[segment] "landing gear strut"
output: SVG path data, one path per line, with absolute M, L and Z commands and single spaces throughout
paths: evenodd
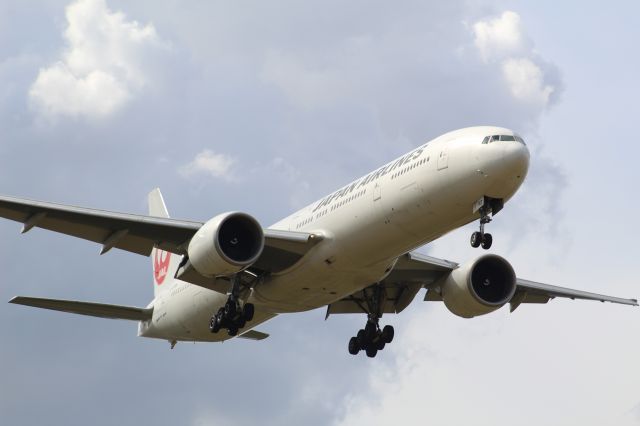
M 216 333 L 225 328 L 230 336 L 236 336 L 239 330 L 243 328 L 247 322 L 252 320 L 255 312 L 254 305 L 250 303 L 245 303 L 241 306 L 239 295 L 241 288 L 240 280 L 237 276 L 233 276 L 231 293 L 228 298 L 224 306 L 220 308 L 216 314 L 211 317 L 209 326 L 211 333 Z
M 486 250 L 490 248 L 492 244 L 492 235 L 484 232 L 484 226 L 492 221 L 492 214 L 493 214 L 491 205 L 485 201 L 484 205 L 479 209 L 480 213 L 480 230 L 472 233 L 470 241 L 471 246 L 475 248 L 482 246 L 482 248 Z
M 383 287 L 377 286 L 371 290 L 371 294 L 367 294 L 368 290 L 364 289 L 364 293 L 367 299 L 367 307 L 361 306 L 364 311 L 368 313 L 368 317 L 367 322 L 364 328 L 358 331 L 356 336 L 350 338 L 348 346 L 349 353 L 356 356 L 361 350 L 365 351 L 367 356 L 371 358 L 375 357 L 378 351 L 384 349 L 385 345 L 391 343 L 394 337 L 394 328 L 388 324 L 381 329 L 379 325 L 379 320 L 382 315 L 380 308 L 385 297 Z

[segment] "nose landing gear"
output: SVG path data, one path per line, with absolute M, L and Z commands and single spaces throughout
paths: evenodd
M 476 248 L 481 246 L 485 250 L 489 249 L 492 245 L 493 240 L 492 235 L 484 232 L 485 225 L 492 221 L 492 216 L 498 213 L 503 207 L 503 200 L 486 197 L 480 199 L 476 205 L 480 204 L 478 210 L 480 213 L 480 227 L 479 231 L 473 232 L 470 239 L 470 243 L 472 247 Z
M 486 211 L 485 207 L 481 208 L 480 230 L 472 233 L 470 241 L 471 246 L 475 248 L 482 246 L 482 248 L 486 250 L 490 248 L 492 244 L 492 234 L 484 232 L 484 228 L 486 224 L 491 222 L 492 218 Z

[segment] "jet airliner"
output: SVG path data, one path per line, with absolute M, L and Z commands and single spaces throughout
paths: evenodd
M 23 224 L 22 233 L 38 227 L 100 243 L 102 255 L 114 248 L 152 257 L 154 298 L 145 308 L 77 301 L 18 296 L 11 303 L 92 316 L 138 321 L 138 336 L 168 340 L 173 348 L 177 341 L 219 342 L 236 337 L 259 340 L 269 336 L 255 328 L 276 315 L 326 308 L 326 315 L 359 314 L 366 316 L 366 324 L 348 341 L 348 352 L 355 355 L 362 351 L 372 358 L 394 339 L 394 328 L 380 325 L 382 314 L 401 313 L 424 288 L 424 301 L 441 302 L 455 315 L 468 318 L 490 313 L 509 303 L 512 312 L 523 303 L 545 303 L 556 297 L 592 300 L 638 306 L 637 300 L 602 295 L 518 278 L 507 259 L 487 252 L 464 264 L 419 254 L 414 250 L 465 224 L 478 221 L 480 226 L 470 237 L 471 246 L 489 250 L 494 238 L 484 229 L 519 189 L 527 174 L 530 155 L 524 140 L 511 130 L 499 127 L 471 127 L 447 133 L 424 144 L 264 229 L 253 216 L 243 212 L 222 213 L 205 222 L 171 219 L 158 188 L 148 195 L 149 215 L 129 214 L 0 196 L 0 216 Z

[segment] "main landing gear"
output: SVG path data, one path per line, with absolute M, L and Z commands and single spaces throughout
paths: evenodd
M 211 317 L 209 326 L 211 333 L 216 333 L 225 328 L 230 336 L 236 336 L 241 329 L 249 322 L 253 319 L 255 310 L 254 305 L 250 303 L 244 303 L 242 306 L 239 299 L 240 287 L 240 279 L 234 276 L 232 279 L 232 289 L 228 299 L 224 306 L 220 308 L 216 314 Z
M 379 324 L 379 318 L 375 315 L 370 314 L 365 328 L 359 330 L 356 336 L 350 338 L 348 346 L 349 353 L 356 356 L 361 350 L 365 351 L 367 356 L 371 358 L 375 357 L 378 351 L 384 349 L 385 345 L 391 343 L 394 337 L 394 328 L 387 324 L 381 331 Z
M 365 351 L 367 356 L 371 358 L 375 357 L 378 351 L 384 349 L 385 345 L 391 343 L 394 337 L 394 328 L 387 324 L 382 330 L 379 325 L 379 320 L 382 316 L 381 307 L 386 297 L 383 286 L 379 285 L 363 290 L 366 306 L 362 303 L 356 302 L 368 316 L 367 322 L 364 328 L 359 330 L 356 336 L 350 338 L 348 345 L 348 350 L 350 354 L 357 355 L 361 350 Z
M 475 248 L 482 246 L 482 248 L 486 250 L 490 248 L 492 244 L 492 235 L 484 232 L 484 226 L 489 223 L 493 220 L 491 216 L 492 212 L 491 208 L 485 203 L 480 209 L 480 230 L 472 233 L 470 241 L 471 246 Z

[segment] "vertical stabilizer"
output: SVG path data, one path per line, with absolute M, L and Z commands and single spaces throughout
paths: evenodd
M 149 215 L 158 217 L 169 218 L 169 214 L 166 207 L 163 197 L 159 188 L 156 188 L 148 194 L 148 203 Z
M 176 272 L 181 260 L 181 256 L 162 250 L 154 248 L 151 253 L 153 269 L 154 289 L 154 297 L 163 291 L 168 288 L 173 281 Z M 156 188 L 149 193 L 148 200 L 149 215 L 158 217 L 169 218 L 169 214 L 159 188 Z

